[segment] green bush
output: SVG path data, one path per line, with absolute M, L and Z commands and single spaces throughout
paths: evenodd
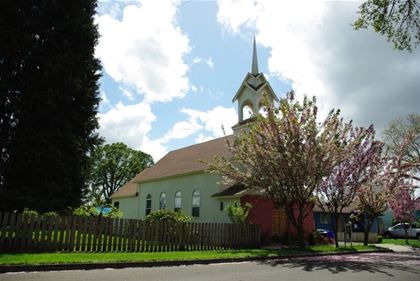
M 99 211 L 94 207 L 85 206 L 81 206 L 74 210 L 73 209 L 72 215 L 77 216 L 86 217 L 93 216 L 97 216 L 99 215 Z
M 308 239 L 308 243 L 310 246 L 314 246 L 315 244 L 315 236 L 313 232 L 309 234 Z
M 29 208 L 24 208 L 23 215 L 27 215 L 29 216 L 34 215 L 36 220 L 36 218 L 37 218 L 39 214 L 37 213 L 39 212 L 32 210 L 27 209 Z
M 237 201 L 233 202 L 235 203 L 230 203 L 227 205 L 225 210 L 229 218 L 233 223 L 246 224 L 248 221 L 249 216 L 253 206 L 249 203 L 248 202 L 243 206 Z
M 188 222 L 192 220 L 193 218 L 192 216 L 188 216 L 186 213 L 181 210 L 175 212 L 171 210 L 167 209 L 159 209 L 161 210 L 154 211 L 148 214 L 144 219 L 146 221 L 159 221 L 180 222 Z
M 113 206 L 108 204 L 109 205 L 102 206 L 101 208 L 103 209 L 108 208 L 111 210 L 106 213 L 103 213 L 96 208 L 97 207 L 89 206 L 81 206 L 76 209 L 72 211 L 72 215 L 77 216 L 93 217 L 100 216 L 107 218 L 121 218 L 124 214 L 118 209 Z
M 292 244 L 292 238 L 288 232 L 286 232 L 282 235 L 281 236 L 281 243 L 286 246 L 288 246 Z
M 379 235 L 378 238 L 378 243 L 382 243 L 383 239 L 383 237 Z

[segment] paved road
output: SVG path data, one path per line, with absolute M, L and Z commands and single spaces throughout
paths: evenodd
M 243 281 L 254 280 L 262 281 L 281 280 L 291 280 L 295 281 L 304 280 L 315 281 L 319 280 L 326 281 L 335 280 L 345 281 L 364 280 L 375 281 L 398 280 L 420 280 L 420 251 L 412 252 L 386 253 L 375 253 L 355 255 L 343 255 L 285 259 L 266 261 L 203 265 L 167 267 L 114 269 L 104 270 L 78 271 L 42 272 L 0 274 L 0 281 L 23 281 L 30 280 L 63 281 L 96 280 L 105 281 L 109 280 L 146 281 L 158 280 L 163 281 L 187 281 L 198 280 L 202 281 L 227 280 Z

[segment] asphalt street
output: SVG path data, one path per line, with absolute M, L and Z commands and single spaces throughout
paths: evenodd
M 163 281 L 188 281 L 192 280 L 209 281 L 219 280 L 236 281 L 252 281 L 291 280 L 295 281 L 304 280 L 316 281 L 357 280 L 382 281 L 391 280 L 420 280 L 420 251 L 408 251 L 410 252 L 353 254 L 294 258 L 263 261 L 257 261 L 233 263 L 162 267 L 91 270 L 84 271 L 82 270 L 72 271 L 13 273 L 0 274 L 0 281 L 11 281 L 42 280 L 51 281 L 98 280 L 105 281 L 109 280 L 128 281 L 156 280 Z

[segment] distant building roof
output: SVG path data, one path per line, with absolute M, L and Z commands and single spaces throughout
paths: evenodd
M 133 181 L 134 179 L 134 178 L 124 185 L 117 191 L 112 195 L 109 197 L 112 199 L 125 197 L 129 197 L 136 196 L 137 192 L 137 184 Z
M 345 214 L 349 214 L 353 212 L 357 207 L 357 205 L 356 203 L 352 203 L 348 206 L 343 208 L 342 212 L 340 213 Z M 323 213 L 325 213 L 322 209 L 318 204 L 316 204 L 313 209 L 314 212 Z M 328 209 L 326 206 L 325 208 L 326 212 Z

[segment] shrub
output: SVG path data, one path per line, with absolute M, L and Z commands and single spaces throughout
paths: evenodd
M 95 217 L 99 215 L 99 211 L 94 207 L 85 206 L 81 206 L 74 210 L 73 209 L 72 215 L 76 216 L 87 217 L 91 216 L 95 216 Z
M 280 244 L 281 242 L 281 236 L 279 234 L 275 234 L 270 237 L 270 242 L 274 244 Z
M 312 234 L 313 234 L 315 242 L 314 240 L 315 245 L 316 244 L 323 244 L 327 245 L 331 243 L 335 244 L 334 240 L 324 236 L 317 230 L 316 230 L 311 233 Z
M 280 238 L 281 244 L 288 246 L 291 245 L 292 240 L 290 234 L 287 232 L 286 232 L 282 235 L 281 236 L 281 240 Z
M 27 215 L 29 216 L 34 215 L 36 220 L 36 218 L 37 218 L 39 214 L 37 213 L 39 212 L 32 210 L 27 209 L 29 208 L 24 208 L 23 215 Z
M 109 204 L 101 207 L 85 206 L 81 206 L 76 209 L 72 211 L 72 215 L 77 216 L 93 217 L 100 216 L 107 218 L 121 218 L 124 214 L 118 209 L 113 206 Z
M 148 214 L 144 219 L 146 221 L 159 221 L 180 222 L 187 222 L 191 221 L 193 217 L 186 214 L 181 210 L 175 212 L 171 210 L 167 209 L 159 209 L 161 210 L 154 211 Z
M 383 237 L 379 235 L 378 238 L 378 243 L 382 243 L 383 239 Z
M 309 234 L 308 239 L 308 244 L 312 246 L 315 245 L 315 236 L 313 232 Z
M 229 218 L 233 223 L 246 224 L 248 221 L 249 216 L 251 211 L 253 207 L 250 203 L 246 202 L 244 207 L 237 201 L 233 202 L 235 203 L 230 203 L 227 205 L 225 210 Z

